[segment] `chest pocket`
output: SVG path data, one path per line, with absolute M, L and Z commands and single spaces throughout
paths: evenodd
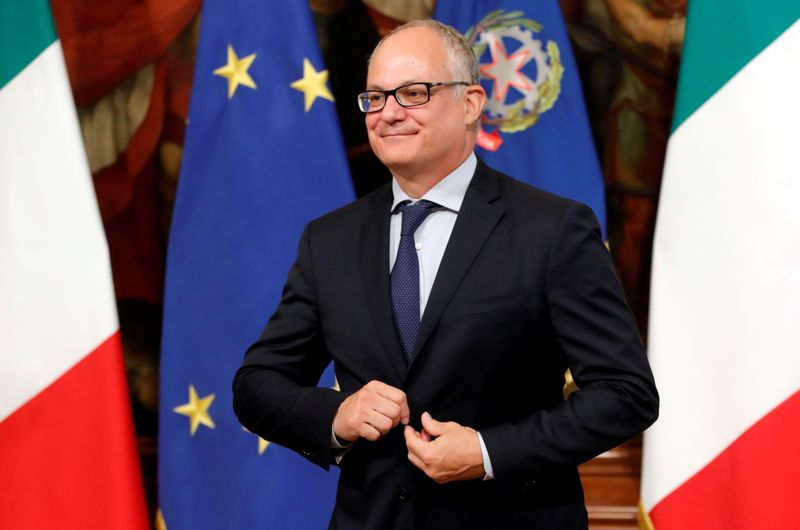
M 461 315 L 471 315 L 491 313 L 516 309 L 524 307 L 528 301 L 528 290 L 515 293 L 491 296 L 470 300 L 462 304 Z

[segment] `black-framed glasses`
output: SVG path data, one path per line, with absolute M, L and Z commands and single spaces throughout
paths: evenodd
M 398 104 L 404 107 L 413 107 L 422 105 L 426 103 L 430 100 L 430 88 L 438 86 L 471 85 L 471 83 L 463 81 L 453 81 L 449 82 L 417 82 L 403 85 L 392 90 L 383 91 L 379 90 L 367 90 L 358 94 L 357 98 L 360 111 L 366 113 L 377 112 L 383 109 L 389 96 L 394 96 Z

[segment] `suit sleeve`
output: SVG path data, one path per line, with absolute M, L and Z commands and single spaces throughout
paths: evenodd
M 599 228 L 591 209 L 575 202 L 565 213 L 558 227 L 550 253 L 546 283 L 546 295 L 551 324 L 559 346 L 565 356 L 579 390 L 550 409 L 538 411 L 514 424 L 499 425 L 481 430 L 497 480 L 535 478 L 539 473 L 558 466 L 575 466 L 619 444 L 642 431 L 657 419 L 659 399 L 652 374 L 634 319 L 627 305 L 609 253 L 601 239 Z
M 317 465 L 327 469 L 332 460 L 331 441 L 331 425 L 339 406 L 346 396 L 334 390 L 315 386 L 331 359 L 324 346 L 316 304 L 311 246 L 311 228 L 307 227 L 301 238 L 297 259 L 290 270 L 279 305 L 258 341 L 248 349 L 233 381 L 233 408 L 243 426 L 265 439 L 293 449 Z

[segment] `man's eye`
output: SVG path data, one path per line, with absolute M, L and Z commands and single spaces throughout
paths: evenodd
M 424 103 L 427 99 L 427 91 L 415 88 L 412 88 L 405 91 L 401 97 L 410 103 Z
M 381 94 L 373 94 L 369 95 L 368 100 L 371 104 L 377 103 L 383 100 L 383 95 Z

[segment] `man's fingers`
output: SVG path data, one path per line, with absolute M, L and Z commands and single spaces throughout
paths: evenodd
M 374 380 L 364 386 L 371 391 L 389 400 L 399 406 L 399 410 L 396 416 L 392 415 L 389 417 L 396 418 L 398 422 L 407 425 L 410 420 L 410 414 L 406 394 L 401 390 L 379 381 Z
M 363 420 L 364 422 L 372 426 L 382 434 L 388 433 L 397 423 L 393 419 L 386 416 L 375 410 L 367 411 L 365 412 Z
M 407 424 L 409 420 L 408 406 L 405 393 L 401 390 L 379 381 L 375 380 L 368 383 L 355 393 L 348 397 L 340 406 L 334 419 L 334 433 L 342 440 L 352 441 L 360 436 L 373 442 L 388 432 L 399 423 Z
M 363 387 L 382 396 L 383 396 L 399 405 L 406 401 L 406 396 L 403 391 L 380 381 L 374 380 Z
M 407 445 L 408 445 L 411 439 L 416 437 L 417 438 L 419 437 L 419 433 L 416 431 L 410 426 L 405 426 L 404 429 L 404 435 Z
M 401 422 L 402 409 L 400 405 L 379 394 L 371 394 L 365 397 L 362 410 L 365 420 L 372 424 L 385 434 L 392 428 Z M 385 420 L 379 418 L 385 418 Z
M 422 434 L 418 432 L 410 426 L 406 426 L 404 429 L 404 434 L 408 450 L 422 460 L 423 454 L 426 450 L 426 447 L 430 442 L 423 439 Z
M 434 437 L 440 436 L 446 432 L 447 428 L 447 424 L 440 422 L 436 421 L 428 412 L 423 412 L 421 419 L 424 430 Z
M 421 442 L 420 437 L 420 433 L 416 431 L 413 427 L 409 426 L 404 426 L 404 435 L 406 442 L 407 446 L 410 451 L 414 451 L 414 448 L 418 447 L 418 443 Z
M 410 412 L 407 401 L 404 397 L 404 401 L 400 404 L 401 408 L 400 413 L 400 422 L 404 425 L 408 425 L 410 421 Z
M 400 421 L 401 411 L 401 406 L 396 403 L 381 396 L 378 396 L 370 402 L 372 409 L 376 412 L 388 418 L 392 421 L 393 425 L 397 425 Z
M 390 400 L 399 406 L 399 409 L 397 418 L 400 423 L 407 425 L 410 420 L 410 413 L 406 395 L 404 392 L 388 385 L 384 385 L 378 393 L 384 397 Z
M 359 436 L 369 441 L 377 441 L 381 436 L 381 432 L 371 425 L 367 423 L 363 423 L 359 426 L 358 431 Z
M 423 471 L 425 471 L 425 466 L 421 459 L 412 453 L 408 451 L 408 458 L 411 463 L 418 468 Z

